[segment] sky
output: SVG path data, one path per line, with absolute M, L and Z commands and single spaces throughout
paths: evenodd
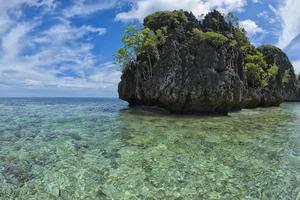
M 271 44 L 282 48 L 288 55 L 292 62 L 297 73 L 300 73 L 300 14 L 298 10 L 300 6 L 300 0 L 118 0 L 4 0 L 0 0 L 0 97 L 117 97 L 117 87 L 121 74 L 119 67 L 114 62 L 114 55 L 121 46 L 121 40 L 125 27 L 134 24 L 142 24 L 143 18 L 147 15 L 157 11 L 181 9 L 193 12 L 196 17 L 216 9 L 224 13 L 233 12 L 240 20 L 240 25 L 246 29 L 248 36 L 254 45 Z

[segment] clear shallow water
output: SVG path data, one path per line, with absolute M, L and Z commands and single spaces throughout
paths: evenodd
M 248 110 L 231 114 L 227 117 L 191 117 L 170 116 L 137 110 L 124 110 L 128 106 L 119 100 L 105 99 L 0 99 L 0 199 L 141 199 L 294 199 L 300 199 L 300 104 L 296 103 L 283 104 L 280 108 L 275 108 Z

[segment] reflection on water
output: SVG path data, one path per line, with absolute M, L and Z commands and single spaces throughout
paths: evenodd
M 123 110 L 127 105 L 123 102 L 111 99 L 0 99 L 0 199 L 141 199 L 295 199 L 300 198 L 300 103 L 283 104 L 280 108 L 245 110 L 222 117 L 171 116 L 138 110 Z

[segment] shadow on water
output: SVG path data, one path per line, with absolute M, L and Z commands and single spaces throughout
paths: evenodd
M 201 118 L 222 117 L 230 117 L 230 115 L 228 114 L 180 114 L 172 113 L 163 108 L 152 106 L 136 106 L 132 107 L 129 107 L 121 109 L 120 112 L 122 114 L 128 113 L 128 114 L 144 116 L 157 116 L 164 117 L 183 118 L 190 118 L 194 119 Z M 238 113 L 240 111 L 235 111 L 235 113 Z

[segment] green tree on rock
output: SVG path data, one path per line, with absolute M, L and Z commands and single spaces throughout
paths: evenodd
M 136 26 L 129 26 L 125 31 L 125 33 L 122 39 L 123 45 L 119 50 L 115 56 L 115 60 L 120 66 L 123 71 L 131 64 L 129 63 L 136 61 L 138 55 L 146 59 L 144 60 L 139 60 L 139 62 L 145 61 L 148 66 L 148 70 L 151 71 L 153 66 L 152 59 L 153 55 L 151 49 L 156 49 L 158 46 L 163 44 L 166 40 L 166 30 L 162 29 L 155 30 L 155 32 L 146 27 L 147 28 L 140 29 Z

